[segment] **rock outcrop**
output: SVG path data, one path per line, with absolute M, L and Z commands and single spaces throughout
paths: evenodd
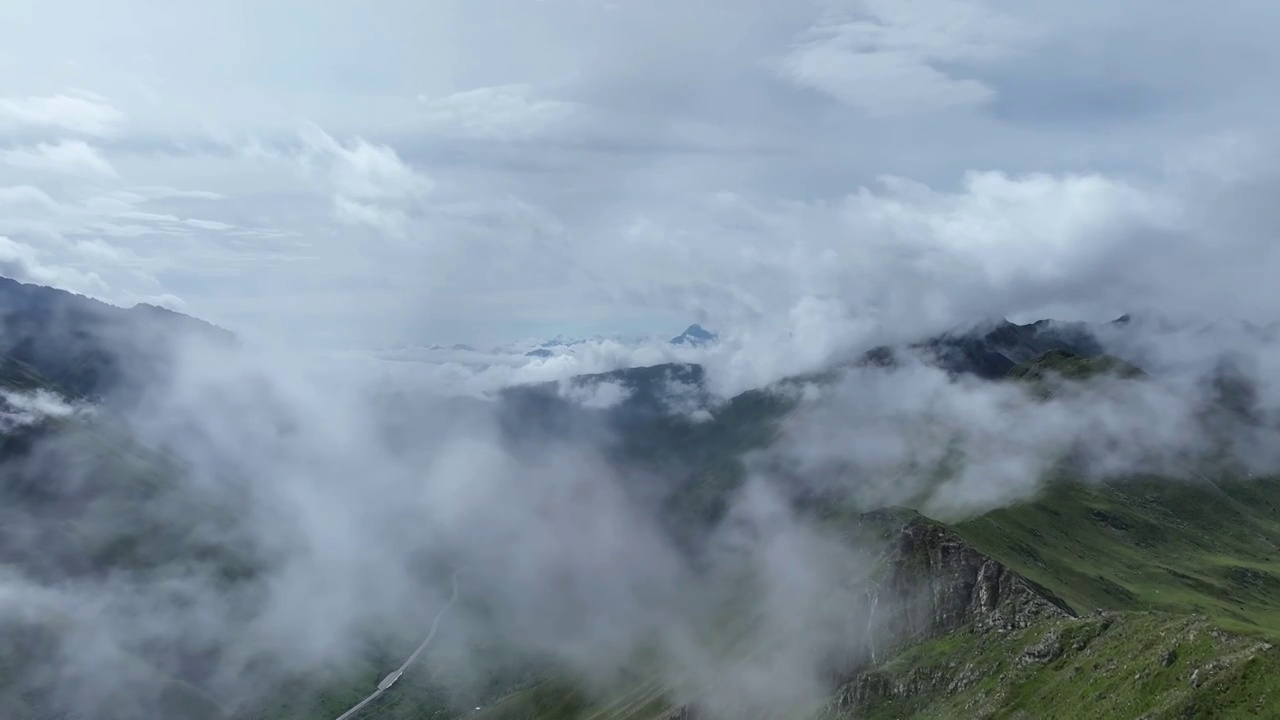
M 894 657 L 907 647 L 955 632 L 998 635 L 1032 627 L 1042 622 L 1076 617 L 1074 612 L 1058 597 L 974 548 L 945 526 L 908 509 L 894 508 L 863 513 L 853 525 L 864 537 L 889 540 L 882 573 L 863 610 L 867 611 L 868 635 L 873 641 L 869 657 L 861 654 L 833 676 L 840 688 L 831 706 L 836 713 L 856 713 L 897 699 L 960 692 L 981 681 L 986 675 L 976 667 L 919 667 L 893 675 L 876 672 L 877 665 Z M 1063 653 L 1062 636 L 1052 632 L 1022 654 L 1024 663 L 1042 665 L 1053 661 Z M 691 720 L 704 716 L 688 705 L 671 710 L 660 720 Z
M 879 587 L 875 606 L 891 608 L 878 624 L 881 635 L 898 639 L 899 643 L 917 642 L 967 627 L 976 632 L 1004 631 L 1026 627 L 1044 618 L 1074 616 L 1073 611 L 1059 598 L 975 549 L 946 527 L 922 517 L 916 517 L 903 526 L 888 560 L 886 574 Z

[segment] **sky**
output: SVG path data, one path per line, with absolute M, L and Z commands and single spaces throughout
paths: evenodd
M 557 334 L 676 332 L 691 322 L 757 334 L 771 346 L 856 335 L 869 327 L 931 329 L 986 316 L 1107 318 L 1141 307 L 1268 320 L 1279 263 L 1274 152 L 1280 109 L 1270 68 L 1280 66 L 1280 6 L 1261 0 L 1158 2 L 963 0 L 380 0 L 280 0 L 276 2 L 10 0 L 0 37 L 0 273 L 121 303 L 154 302 L 213 321 L 246 335 L 349 348 L 437 342 L 488 342 Z

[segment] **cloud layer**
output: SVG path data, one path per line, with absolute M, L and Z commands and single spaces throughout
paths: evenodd
M 687 4 L 578 2 L 392 3 L 371 14 L 349 2 L 332 0 L 298 16 L 267 9 L 245 19 L 212 2 L 185 6 L 179 17 L 138 0 L 130 24 L 80 6 L 84 27 L 62 28 L 60 11 L 34 9 L 6 32 L 13 94 L 0 99 L 0 122 L 12 131 L 0 154 L 5 236 L 52 281 L 121 303 L 156 297 L 252 335 L 333 346 L 499 341 L 529 335 L 650 332 L 700 319 L 786 353 L 809 353 L 792 335 L 813 342 L 809 324 L 826 325 L 824 346 L 846 344 L 865 329 L 922 332 L 970 315 L 1088 315 L 1148 302 L 1247 315 L 1272 299 L 1252 281 L 1244 298 L 1231 278 L 1269 274 L 1276 260 L 1258 241 L 1277 229 L 1266 195 L 1276 106 L 1258 84 L 1244 81 L 1275 52 L 1251 2 L 1218 11 L 1211 18 L 1148 1 L 1124 10 L 1092 2 L 1071 13 L 992 0 Z M 1191 62 L 1191 47 L 1211 47 L 1212 62 Z M 210 50 L 237 47 L 235 63 Z

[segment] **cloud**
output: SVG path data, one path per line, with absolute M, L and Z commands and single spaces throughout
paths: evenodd
M 843 498 L 866 510 L 893 505 L 913 506 L 937 518 L 963 518 L 1037 497 L 1050 480 L 1067 475 L 1090 482 L 1138 474 L 1203 482 L 1203 473 L 1220 474 L 1222 469 L 1204 470 L 1204 461 L 1225 449 L 1229 460 L 1258 475 L 1280 470 L 1280 457 L 1273 449 L 1280 417 L 1280 399 L 1262 367 L 1272 367 L 1280 346 L 1254 344 L 1244 373 L 1254 387 L 1262 389 L 1258 413 L 1265 419 L 1255 426 L 1211 408 L 1215 396 L 1208 379 L 1219 361 L 1243 345 L 1227 343 L 1214 345 L 1213 357 L 1196 360 L 1192 372 L 1162 372 L 1140 381 L 1105 377 L 1061 388 L 1049 401 L 1042 400 L 1017 381 L 993 382 L 954 376 L 912 360 L 897 369 L 865 368 L 851 370 L 835 386 L 810 393 L 786 422 L 778 445 L 758 457 L 757 471 L 785 482 Z M 1142 331 L 1128 336 L 1128 347 L 1142 346 L 1168 359 L 1169 345 Z M 1215 331 L 1200 341 L 1225 338 Z
M 209 220 L 205 220 L 189 218 L 181 221 L 187 225 L 198 229 L 220 231 L 233 230 L 236 226 L 224 222 Z
M 393 208 L 387 208 L 371 203 L 365 203 L 339 195 L 334 198 L 334 217 L 341 222 L 351 225 L 367 225 L 380 231 L 390 237 L 399 238 L 405 235 L 408 224 L 408 218 L 404 211 Z
M 162 694 L 153 676 L 135 677 L 120 657 L 153 660 L 166 676 L 182 676 L 233 710 L 248 711 L 292 678 L 308 691 L 353 673 L 370 639 L 411 634 L 450 594 L 448 574 L 456 568 L 462 593 L 430 651 L 445 683 L 487 667 L 475 654 L 496 641 L 503 656 L 605 687 L 642 652 L 664 660 L 658 677 L 677 694 L 779 708 L 823 691 L 824 656 L 861 635 L 843 633 L 863 583 L 864 557 L 843 552 L 838 538 L 790 518 L 783 501 L 767 487 L 752 487 L 708 556 L 711 573 L 695 572 L 595 435 L 552 433 L 535 445 L 511 441 L 498 406 L 425 397 L 371 398 L 360 390 L 365 378 L 348 370 L 317 375 L 303 358 L 210 348 L 194 341 L 178 351 L 179 364 L 135 407 L 108 417 L 113 442 L 125 428 L 139 441 L 137 462 L 158 446 L 183 469 L 162 475 L 130 518 L 104 503 L 89 503 L 77 521 L 91 543 L 180 528 L 161 554 L 129 573 L 77 575 L 52 583 L 20 563 L 73 549 L 67 536 L 44 543 L 35 512 L 4 526 L 20 565 L 0 579 L 0 613 L 8 620 L 55 623 L 67 644 L 23 665 L 48 674 L 55 702 L 76 709 L 95 707 L 119 694 L 146 705 Z M 91 478 L 98 493 L 113 493 L 113 457 L 77 443 L 88 433 L 48 438 L 48 451 L 6 460 L 3 470 L 18 482 L 46 476 L 43 491 L 56 498 L 72 494 Z M 697 631 L 732 605 L 754 621 L 734 638 L 768 647 L 769 653 L 727 657 Z M 204 649 L 208 661 L 186 669 L 165 659 Z M 222 559 L 258 568 L 252 577 L 228 573 Z M 47 597 L 37 610 L 17 600 Z M 767 673 L 772 683 L 749 682 Z
M 70 267 L 47 264 L 42 262 L 35 248 L 0 235 L 0 275 L 25 282 L 56 287 L 91 296 L 100 296 L 108 292 L 107 286 L 99 275 L 93 272 L 83 272 Z
M 985 103 L 995 95 L 996 90 L 978 80 L 953 76 L 951 68 L 964 63 L 981 63 L 1003 58 L 1028 38 L 1030 30 L 1021 22 L 978 3 L 961 0 L 911 0 L 907 2 L 859 2 L 859 11 L 833 15 L 807 32 L 805 38 L 779 62 L 779 71 L 791 80 L 874 116 L 903 115 Z
M 562 381 L 559 384 L 560 395 L 569 401 L 587 408 L 601 410 L 617 406 L 626 400 L 633 393 L 625 385 L 615 382 L 575 383 Z
M 117 178 L 118 174 L 112 165 L 97 149 L 82 141 L 76 140 L 62 140 L 52 143 L 40 143 L 32 147 L 0 150 L 0 164 L 6 164 L 16 168 L 41 172 L 51 172 L 90 177 L 105 178 Z
M 371 227 L 390 237 L 399 238 L 404 236 L 409 226 L 409 214 L 418 204 L 419 200 L 432 189 L 433 184 L 429 178 L 403 161 L 393 148 L 356 138 L 345 145 L 318 127 L 308 126 L 300 132 L 301 150 L 291 158 L 306 176 L 332 195 L 332 217 L 345 224 Z
M 105 98 L 88 93 L 37 96 L 0 98 L 0 127 L 11 130 L 32 127 L 72 131 L 93 136 L 105 136 L 114 133 L 126 117 L 123 113 L 106 102 Z
M 320 128 L 312 126 L 302 130 L 299 137 L 304 145 L 297 158 L 304 170 L 327 183 L 341 196 L 366 200 L 411 198 L 422 194 L 431 188 L 431 183 L 426 177 L 402 161 L 392 147 L 372 143 L 357 137 L 349 143 L 343 144 Z
M 201 217 L 211 210 L 210 203 L 227 198 L 219 193 L 154 185 L 131 186 L 114 183 L 107 190 L 61 172 L 39 177 L 38 184 L 0 185 L 0 231 L 8 244 L 8 276 L 65 289 L 126 306 L 147 301 L 171 307 L 185 307 L 183 298 L 163 286 L 159 277 L 169 269 L 198 267 L 213 271 L 238 258 L 218 250 L 234 243 L 281 237 L 277 232 L 251 224 L 244 225 Z M 56 151 L 48 154 L 56 161 L 76 162 L 74 154 L 60 156 Z M 6 159 L 32 160 L 18 153 Z M 254 253 L 260 258 L 267 253 L 259 247 Z M 96 156 L 90 154 L 89 172 Z M 21 172 L 27 181 L 33 173 Z
M 1042 472 L 1081 443 L 1096 475 L 1158 467 L 1178 473 L 1178 453 L 1208 448 L 1193 413 L 1205 395 L 1191 374 L 1129 383 L 1101 381 L 1040 404 L 1015 385 L 966 382 L 914 363 L 896 372 L 857 369 L 827 394 L 810 394 L 786 425 L 781 446 L 750 464 L 751 475 L 694 566 L 649 510 L 642 471 L 616 464 L 596 434 L 504 425 L 500 407 L 487 402 L 422 396 L 399 382 L 378 398 L 365 393 L 381 368 L 337 363 L 315 368 L 315 356 L 210 348 L 195 342 L 179 347 L 179 362 L 138 406 L 109 421 L 181 462 L 133 516 L 123 517 L 114 503 L 89 503 L 79 525 L 106 544 L 143 528 L 179 527 L 162 570 L 84 576 L 56 583 L 18 569 L 0 578 L 0 614 L 25 621 L 52 616 L 69 633 L 69 657 L 55 656 L 53 680 L 68 704 L 94 707 L 123 689 L 154 699 L 156 680 L 132 678 L 118 659 L 181 656 L 198 648 L 209 652 L 197 685 L 229 705 L 244 709 L 287 680 L 321 682 L 354 674 L 369 637 L 410 635 L 450 595 L 449 573 L 458 568 L 463 600 L 449 617 L 430 656 L 444 679 L 473 671 L 485 661 L 471 654 L 498 640 L 504 657 L 523 659 L 605 689 L 639 656 L 654 659 L 659 681 L 676 700 L 696 699 L 740 718 L 743 707 L 776 711 L 823 698 L 830 673 L 866 650 L 876 631 L 864 611 L 877 546 L 853 546 L 791 511 L 787 499 L 791 481 L 843 492 L 865 506 L 912 501 L 935 513 L 962 515 L 1034 495 Z M 111 478 L 99 456 L 73 445 L 54 445 L 29 466 L 10 459 L 4 469 L 18 479 L 41 476 L 53 497 L 76 492 L 84 478 Z M 640 350 L 600 341 L 524 368 L 548 377 L 595 362 L 640 358 Z M 727 615 L 744 621 L 730 636 L 758 652 L 728 652 L 702 630 Z M 255 577 L 231 581 L 222 567 L 201 542 L 261 569 Z M 603 385 L 573 397 L 598 408 L 617 401 L 619 387 Z M 948 461 L 949 448 L 964 454 L 962 471 L 935 483 L 927 471 Z M 1260 469 L 1277 460 L 1273 443 L 1242 444 Z M 56 555 L 48 543 L 9 546 L 25 558 Z M 35 532 L 39 516 L 5 523 L 7 532 Z M 545 430 L 536 443 L 512 442 L 510 435 Z M 1277 355 L 1261 355 L 1260 377 L 1268 377 Z M 654 344 L 644 352 L 686 352 Z M 1177 356 L 1174 342 L 1154 345 Z M 1263 396 L 1280 402 L 1274 383 Z
M 905 310 L 887 324 L 904 327 L 909 309 L 894 296 L 919 296 L 917 329 L 938 324 L 954 296 L 975 312 L 1024 311 L 1017 272 L 1054 276 L 1049 260 L 1036 266 L 1037 245 L 1082 238 L 1099 259 L 1119 224 L 1156 211 L 1179 223 L 1212 185 L 1200 179 L 1198 191 L 1170 186 L 1165 159 L 1203 151 L 1206 137 L 1273 135 L 1280 105 L 1247 79 L 1278 50 L 1258 25 L 1252 2 L 1204 15 L 1148 0 L 1121 8 L 1091 0 L 1071 12 L 1046 4 L 920 0 L 904 3 L 787 3 L 771 0 L 597 4 L 498 2 L 483 8 L 433 0 L 450 22 L 424 29 L 415 5 L 395 1 L 360 19 L 335 6 L 342 23 L 263 12 L 246 33 L 240 16 L 206 2 L 192 9 L 183 30 L 102 18 L 93 36 L 67 32 L 54 10 L 34 10 L 10 36 L 11 48 L 48 73 L 11 72 L 10 85 L 33 97 L 56 97 L 68 83 L 97 89 L 130 114 L 94 143 L 105 160 L 142 187 L 197 188 L 222 199 L 173 195 L 151 198 L 147 212 L 200 222 L 181 229 L 121 218 L 91 229 L 170 269 L 165 290 L 192 299 L 192 308 L 250 332 L 344 335 L 347 343 L 514 337 L 606 321 L 645 332 L 714 314 L 720 327 L 785 339 L 784 323 L 826 306 L 832 342 L 850 321 L 862 327 L 877 293 Z M 196 28 L 237 42 L 245 50 L 232 65 L 185 49 L 197 45 Z M 1077 274 L 1077 286 L 1105 287 L 1118 305 L 1147 295 L 1136 279 L 1107 283 Z M 68 205 L 68 189 L 5 166 L 4 185 L 30 185 Z M 29 126 L 25 149 L 71 136 L 68 128 Z M 980 278 L 1003 285 L 1002 302 L 970 303 Z M 932 280 L 916 292 L 886 279 L 899 270 Z M 1096 237 L 1072 226 L 1075 211 L 1109 225 Z M 6 224 L 4 234 L 32 245 L 51 223 L 43 218 L 29 236 Z M 257 230 L 237 244 L 222 233 L 210 222 Z M 979 205 L 987 200 L 1018 214 L 1019 229 Z M 1227 175 L 1248 164 L 1236 151 L 1215 161 Z M 903 258 L 876 244 L 878 232 L 898 238 Z M 199 231 L 162 246 L 147 228 L 165 233 Z M 342 71 L 313 72 L 339 56 L 350 56 Z M 1058 279 L 1060 306 L 1078 305 Z M 163 89 L 164 103 L 150 101 L 143 87 Z M 1046 239 L 1049 222 L 1063 227 L 1060 241 Z M 990 244 L 980 257 L 955 245 Z M 254 137 L 263 156 L 238 150 Z M 836 279 L 843 262 L 862 268 Z M 376 48 L 355 57 L 335 49 Z M 998 193 L 1041 193 L 1037 201 Z M 287 49 L 267 38 L 293 37 Z M 252 310 L 270 302 L 278 314 Z
M 90 406 L 84 406 L 71 403 L 55 393 L 42 389 L 29 392 L 20 392 L 9 390 L 0 391 L 0 432 L 9 433 L 19 428 L 30 426 L 49 418 L 58 419 L 91 415 L 94 409 Z
M 28 185 L 14 186 L 0 188 L 0 203 L 8 207 L 17 206 L 33 207 L 46 211 L 55 211 L 59 209 L 58 203 L 46 193 L 36 187 Z
M 700 350 L 673 346 L 661 338 L 628 342 L 607 339 L 583 341 L 563 352 L 547 358 L 525 356 L 528 346 L 523 344 L 487 351 L 402 349 L 372 353 L 357 351 L 331 356 L 331 361 L 361 376 L 382 376 L 387 387 L 408 387 L 438 395 L 463 395 L 480 398 L 490 396 L 504 387 L 552 382 L 559 384 L 563 393 L 579 402 L 611 405 L 623 398 L 613 383 L 600 383 L 579 387 L 566 382 L 577 376 L 605 373 L 619 369 L 676 362 L 701 362 L 708 358 Z
M 505 141 L 528 141 L 550 136 L 569 140 L 574 129 L 581 131 L 589 110 L 576 103 L 539 97 L 536 89 L 528 85 L 508 85 L 477 88 L 456 93 L 437 99 L 420 96 L 420 114 L 425 124 L 425 130 L 468 139 Z

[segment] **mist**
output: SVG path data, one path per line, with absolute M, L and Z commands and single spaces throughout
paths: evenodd
M 671 699 L 696 701 L 721 714 L 776 711 L 824 696 L 835 661 L 855 657 L 867 624 L 855 609 L 863 602 L 872 559 L 831 532 L 796 517 L 782 495 L 762 479 L 748 484 L 696 563 L 644 500 L 644 475 L 609 458 L 609 431 L 573 426 L 521 442 L 497 401 L 411 392 L 399 399 L 364 375 L 305 371 L 302 360 L 272 351 L 228 347 L 187 337 L 173 347 L 172 371 L 129 406 L 101 408 L 80 433 L 38 435 L 33 450 L 3 467 L 13 488 L 43 482 L 41 498 L 29 515 L 8 517 L 6 548 L 18 563 L 3 576 L 4 618 L 60 628 L 53 663 L 30 668 L 24 677 L 50 689 L 67 711 L 89 714 L 109 706 L 122 717 L 154 715 L 167 688 L 154 673 L 138 669 L 141 657 L 197 686 L 233 717 L 292 684 L 304 693 L 365 668 L 371 641 L 411 647 L 449 597 L 455 572 L 461 595 L 422 664 L 450 679 L 454 693 L 480 692 L 498 658 L 558 673 L 608 698 L 638 666 L 654 670 Z M 68 516 L 90 536 L 96 562 L 66 565 L 49 525 Z M 565 396 L 592 412 L 616 403 L 619 390 L 609 385 Z M 60 418 L 69 411 L 40 393 L 9 402 Z M 105 438 L 124 443 L 143 465 L 126 465 L 96 444 Z M 734 629 L 715 631 L 728 616 L 750 620 Z M 729 652 L 729 642 L 760 646 L 757 653 Z
M 920 354 L 905 350 L 894 367 L 863 366 L 849 370 L 831 385 L 809 385 L 804 401 L 784 422 L 778 443 L 752 458 L 757 469 L 810 489 L 839 494 L 865 509 L 896 505 L 913 506 L 939 518 L 960 519 L 1036 497 L 1055 477 L 1100 482 L 1145 474 L 1201 483 L 1207 475 L 1240 477 L 1280 473 L 1280 398 L 1275 381 L 1280 348 L 1272 335 L 1230 323 L 1166 322 L 1094 326 L 1105 350 L 1148 371 L 1134 379 L 1105 374 L 1077 382 L 1048 377 L 1049 394 L 1026 382 L 992 381 L 946 373 Z
M 1195 328 L 1129 333 L 1108 348 L 1158 370 L 1136 380 L 1104 377 L 1061 385 L 1047 399 L 1024 384 L 953 376 L 909 354 L 895 368 L 854 367 L 830 379 L 777 387 L 796 401 L 773 445 L 748 455 L 746 479 L 695 557 L 673 537 L 647 498 L 645 470 L 618 465 L 608 424 L 586 422 L 514 429 L 500 401 L 417 392 L 391 393 L 381 380 L 270 349 L 229 347 L 187 337 L 173 347 L 172 368 L 134 404 L 86 413 L 46 393 L 5 395 L 24 428 L 81 413 L 88 433 L 36 435 L 35 450 L 5 464 L 8 478 L 43 483 L 41 499 L 29 516 L 8 515 L 7 546 L 17 561 L 0 582 L 4 620 L 63 628 L 54 664 L 29 670 L 73 712 L 111 705 L 124 716 L 154 713 L 162 685 L 136 661 L 147 656 L 200 688 L 227 713 L 246 712 L 290 682 L 301 693 L 365 668 L 371 641 L 410 648 L 449 597 L 456 572 L 461 598 L 423 662 L 460 697 L 479 693 L 496 667 L 525 666 L 559 674 L 608 699 L 642 666 L 662 681 L 650 692 L 722 717 L 764 716 L 822 702 L 836 679 L 868 658 L 872 647 L 893 643 L 867 617 L 881 545 L 850 540 L 793 505 L 797 491 L 817 492 L 863 510 L 906 504 L 934 517 L 957 519 L 1034 498 L 1063 467 L 1088 482 L 1146 473 L 1199 482 L 1206 458 L 1225 455 L 1241 473 L 1276 472 L 1280 399 L 1267 371 L 1280 357 L 1265 336 Z M 107 568 L 63 566 L 46 524 L 67 514 L 114 560 Z M 626 389 L 606 382 L 591 386 L 558 385 L 555 394 L 592 416 L 627 400 Z M 705 423 L 727 399 L 691 403 L 690 388 L 674 384 L 664 397 L 669 412 Z M 152 469 L 129 476 L 91 440 L 106 434 L 127 441 Z M 1225 358 L 1246 388 L 1247 405 L 1215 409 Z M 123 477 L 140 507 L 90 500 L 115 497 Z M 1188 357 L 1189 338 L 1218 350 Z M 140 537 L 163 547 L 128 550 L 128 539 Z M 731 616 L 742 626 L 716 630 Z

